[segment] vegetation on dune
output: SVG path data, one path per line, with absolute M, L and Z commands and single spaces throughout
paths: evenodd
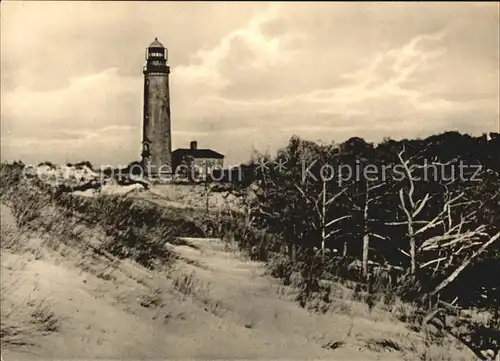
M 142 201 L 118 196 L 81 197 L 65 191 L 64 187 L 57 187 L 25 171 L 24 164 L 16 162 L 0 165 L 0 205 L 2 209 L 2 226 L 0 244 L 1 249 L 14 257 L 5 256 L 9 263 L 3 267 L 8 276 L 2 279 L 2 318 L 0 328 L 0 343 L 2 347 L 35 346 L 35 338 L 59 331 L 61 316 L 48 297 L 43 297 L 37 292 L 30 292 L 27 303 L 20 284 L 24 281 L 10 274 L 21 274 L 27 262 L 17 262 L 25 253 L 37 260 L 45 257 L 47 247 L 66 255 L 69 251 L 78 253 L 77 266 L 94 273 L 97 277 L 107 280 L 111 279 L 109 269 L 116 267 L 120 259 L 132 259 L 144 267 L 165 270 L 170 270 L 178 256 L 166 243 L 179 243 L 179 236 L 204 236 L 204 231 L 197 225 L 202 222 L 189 212 L 168 210 Z M 91 262 L 101 258 L 106 266 L 105 270 L 88 268 L 88 256 Z
M 119 196 L 79 197 L 46 184 L 35 177 L 27 178 L 22 175 L 24 165 L 17 163 L 13 164 L 1 164 L 1 174 L 2 202 L 7 203 L 13 210 L 19 228 L 29 231 L 59 235 L 60 241 L 79 246 L 89 245 L 82 241 L 82 227 L 101 230 L 104 235 L 99 241 L 98 252 L 105 252 L 119 258 L 130 258 L 149 268 L 170 263 L 175 259 L 175 255 L 166 247 L 166 243 L 176 243 L 178 238 L 184 236 L 201 236 L 205 233 L 197 224 L 198 220 L 186 213 L 169 211 L 147 203 Z

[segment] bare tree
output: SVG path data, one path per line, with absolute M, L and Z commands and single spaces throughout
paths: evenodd
M 327 189 L 327 180 L 322 177 L 322 191 L 316 196 L 306 194 L 305 190 L 301 186 L 295 185 L 296 188 L 307 202 L 313 204 L 317 217 L 316 221 L 313 217 L 310 221 L 311 226 L 316 230 L 321 231 L 321 244 L 322 260 L 324 261 L 326 245 L 326 242 L 333 236 L 337 234 L 341 231 L 341 228 L 331 228 L 343 220 L 351 217 L 351 215 L 340 216 L 329 220 L 328 216 L 330 212 L 330 208 L 335 201 L 341 196 L 347 192 L 347 187 L 333 194 L 328 194 Z M 345 248 L 343 252 L 347 252 Z
M 369 266 L 369 260 L 370 238 L 372 236 L 378 238 L 385 239 L 385 237 L 373 232 L 371 228 L 371 222 L 379 222 L 379 220 L 371 218 L 372 211 L 372 207 L 376 201 L 384 197 L 375 191 L 387 184 L 385 181 L 370 179 L 364 179 L 365 189 L 362 194 L 362 200 L 360 205 L 356 204 L 351 198 L 353 211 L 362 212 L 362 233 L 361 237 L 363 242 L 362 249 L 362 272 L 364 278 L 368 278 Z
M 478 224 L 476 214 L 478 208 L 482 205 L 475 201 L 467 199 L 465 190 L 453 192 L 448 188 L 455 180 L 453 179 L 444 184 L 445 191 L 442 199 L 438 200 L 441 204 L 440 208 L 426 207 L 436 196 L 428 192 L 424 192 L 417 196 L 415 171 L 422 168 L 422 166 L 411 166 L 411 158 L 404 160 L 404 149 L 397 155 L 403 167 L 409 186 L 399 190 L 400 207 L 405 215 L 405 220 L 401 222 L 391 222 L 387 225 L 403 225 L 407 226 L 406 235 L 409 243 L 410 273 L 414 277 L 416 272 L 431 266 L 434 268 L 434 274 L 439 273 L 445 276 L 444 280 L 432 291 L 432 295 L 437 294 L 455 280 L 466 267 L 489 247 L 499 239 L 500 234 L 489 235 L 487 226 Z M 423 211 L 430 208 L 432 212 Z

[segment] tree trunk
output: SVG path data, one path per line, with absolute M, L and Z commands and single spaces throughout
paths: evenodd
M 288 241 L 288 252 L 289 258 L 293 264 L 294 262 L 295 264 L 296 254 L 295 247 L 295 243 Z M 292 237 L 296 240 L 297 239 L 297 235 L 296 224 L 293 224 L 293 233 L 294 237 Z
M 368 269 L 369 247 L 369 242 L 370 240 L 368 230 L 368 192 L 366 195 L 364 210 L 364 227 L 363 244 L 362 263 L 363 273 L 363 277 L 366 279 L 368 276 Z
M 415 239 L 414 235 L 410 235 L 410 248 L 411 268 L 411 275 L 415 276 L 416 272 L 416 250 Z
M 368 276 L 368 265 L 369 245 L 369 234 L 367 234 L 365 233 L 363 237 L 363 258 L 362 262 L 363 272 L 363 277 L 366 279 Z
M 322 225 L 322 242 L 321 246 L 322 250 L 322 261 L 324 264 L 325 252 L 326 231 L 326 229 L 325 231 L 326 221 L 326 182 L 327 181 L 323 180 L 322 202 L 322 221 L 321 219 Z
M 295 244 L 291 243 L 288 243 L 287 249 L 288 247 L 288 254 L 289 258 L 293 264 L 294 262 L 295 264 L 296 256 L 296 251 Z
M 210 189 L 207 181 L 205 179 L 205 207 L 206 215 L 210 214 L 209 213 L 209 203 Z

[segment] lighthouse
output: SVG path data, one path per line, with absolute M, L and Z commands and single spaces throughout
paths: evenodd
M 170 69 L 168 65 L 168 51 L 156 37 L 146 50 L 145 55 L 146 62 L 143 69 L 144 79 L 144 97 L 143 120 L 142 163 L 144 169 L 151 175 L 159 175 L 172 173 L 171 131 L 171 121 L 169 87 L 169 77 Z

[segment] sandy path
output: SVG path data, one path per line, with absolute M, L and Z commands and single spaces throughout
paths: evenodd
M 400 359 L 400 355 L 382 354 L 369 351 L 365 346 L 368 339 L 377 337 L 381 333 L 387 336 L 394 335 L 400 336 L 409 332 L 401 324 L 374 322 L 361 318 L 338 314 L 318 315 L 301 308 L 281 293 L 287 289 L 266 274 L 261 263 L 244 260 L 233 252 L 226 252 L 224 244 L 217 239 L 207 239 L 185 238 L 191 246 L 176 246 L 177 253 L 196 263 L 185 265 L 183 269 L 195 272 L 196 277 L 203 282 L 210 284 L 210 298 L 220 300 L 224 320 L 248 328 L 252 337 L 257 337 L 265 340 L 258 353 L 258 358 L 308 358 L 340 360 L 376 360 L 380 358 L 387 359 Z M 321 347 L 331 341 L 345 343 L 334 351 Z M 361 332 L 364 337 L 358 337 Z M 275 354 L 276 346 L 279 352 Z
M 187 297 L 176 291 L 171 279 L 162 274 L 152 273 L 126 261 L 105 277 L 92 266 L 86 265 L 87 272 L 75 266 L 75 259 L 82 256 L 70 254 L 46 256 L 36 261 L 32 256 L 2 253 L 2 283 L 14 277 L 24 285 L 8 296 L 22 302 L 26 297 L 47 299 L 60 319 L 60 330 L 44 336 L 36 335 L 32 337 L 33 346 L 9 347 L 3 350 L 3 360 L 39 360 L 53 358 L 173 359 L 289 359 L 358 360 L 401 359 L 401 355 L 394 352 L 377 353 L 365 348 L 367 339 L 381 336 L 403 338 L 408 332 L 401 324 L 374 322 L 352 316 L 333 314 L 315 316 L 280 294 L 281 287 L 276 281 L 265 275 L 261 264 L 243 260 L 237 254 L 225 252 L 223 244 L 216 240 L 189 239 L 190 246 L 178 246 L 174 249 L 189 262 L 180 261 L 171 278 L 179 280 L 192 273 L 195 284 Z M 158 305 L 145 307 L 140 302 L 157 288 L 160 301 Z M 333 351 L 321 347 L 332 340 L 345 342 Z

